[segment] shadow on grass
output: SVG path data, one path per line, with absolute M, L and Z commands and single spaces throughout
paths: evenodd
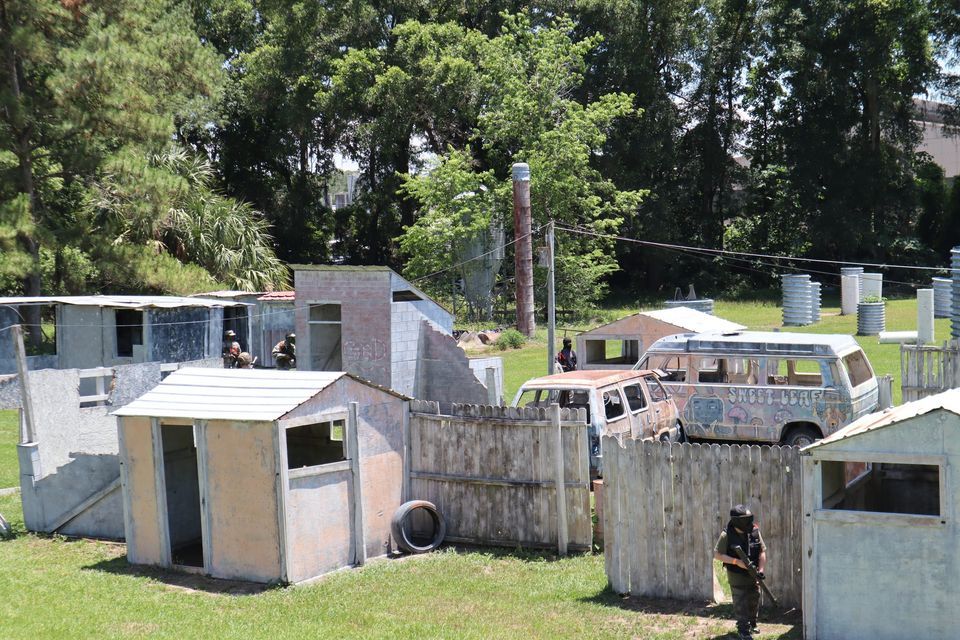
M 522 547 L 499 547 L 475 545 L 457 542 L 458 543 L 444 543 L 439 549 L 452 551 L 462 554 L 483 555 L 494 559 L 507 558 L 530 562 L 556 562 L 563 559 L 554 551 L 540 548 Z M 582 555 L 589 555 L 590 551 L 582 550 L 570 551 L 567 558 Z
M 686 601 L 638 597 L 618 594 L 607 586 L 593 597 L 581 598 L 581 602 L 617 608 L 642 614 L 681 616 L 688 616 L 728 621 L 733 621 L 734 617 L 733 607 L 731 603 L 718 604 L 707 601 Z M 762 628 L 766 624 L 790 626 L 788 630 L 777 635 L 762 633 L 756 637 L 764 639 L 797 640 L 802 639 L 802 614 L 798 609 L 782 610 L 765 607 L 760 610 L 759 622 Z M 709 640 L 717 640 L 737 637 L 733 631 L 715 636 Z
M 274 584 L 264 584 L 211 578 L 203 575 L 129 564 L 124 556 L 105 560 L 83 567 L 87 571 L 99 571 L 113 574 L 153 580 L 162 583 L 171 588 L 186 591 L 199 591 L 212 594 L 234 596 L 251 596 L 282 587 Z

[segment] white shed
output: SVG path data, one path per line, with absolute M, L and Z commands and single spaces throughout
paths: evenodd
M 808 640 L 874 640 L 912 638 L 931 640 L 956 638 L 960 627 L 960 525 L 960 476 L 956 471 L 960 462 L 960 390 L 953 390 L 860 418 L 838 432 L 802 450 L 803 506 L 803 599 L 804 637 Z
M 725 333 L 744 330 L 745 326 L 687 307 L 675 307 L 659 310 L 639 312 L 577 335 L 577 351 L 580 369 L 618 369 L 631 368 L 650 345 L 659 338 L 680 333 Z M 612 346 L 613 353 L 607 351 Z

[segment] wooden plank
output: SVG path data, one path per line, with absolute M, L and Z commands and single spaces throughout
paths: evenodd
M 703 481 L 703 475 L 700 470 L 700 461 L 697 448 L 689 443 L 682 444 L 684 465 L 681 470 L 683 485 L 682 542 L 684 550 L 691 550 L 696 548 L 695 542 L 700 525 L 697 510 L 699 491 L 694 489 Z M 695 599 L 702 596 L 702 589 L 698 588 L 699 579 L 705 572 L 705 558 L 691 554 L 689 563 L 684 563 L 686 567 L 686 578 L 682 594 L 684 598 Z
M 660 443 L 655 441 L 644 442 L 642 464 L 646 467 L 643 474 L 645 491 L 643 495 L 645 499 L 640 501 L 640 508 L 647 507 L 638 536 L 645 538 L 645 553 L 639 564 L 643 568 L 645 588 L 644 592 L 655 597 L 664 597 L 665 589 L 664 578 L 658 558 L 663 545 L 663 524 L 662 473 L 659 463 Z
M 352 532 L 354 556 L 354 563 L 358 566 L 362 566 L 366 560 L 363 501 L 362 494 L 362 471 L 358 429 L 358 402 L 350 402 L 346 427 L 349 453 L 351 464 L 351 480 L 353 513 L 352 522 Z
M 620 509 L 617 482 L 617 478 L 620 472 L 619 453 L 611 447 L 607 447 L 610 439 L 605 439 L 603 443 L 604 450 L 603 461 L 605 477 L 603 495 L 604 562 L 605 574 L 611 589 L 618 593 L 623 593 L 618 580 L 619 570 L 618 545 L 621 526 L 619 515 Z
M 676 517 L 678 509 L 676 492 L 680 489 L 675 484 L 675 475 L 674 464 L 680 446 L 667 443 L 660 446 L 661 485 L 663 506 L 663 532 L 658 557 L 661 571 L 664 576 L 664 593 L 667 598 L 677 598 L 680 584 L 679 566 L 686 562 L 676 562 L 672 559 L 680 556 L 671 555 L 682 550 L 675 548 L 678 530 Z
M 647 442 L 623 438 L 624 452 L 628 454 L 627 473 L 625 479 L 629 481 L 621 489 L 623 505 L 627 513 L 626 536 L 622 543 L 624 547 L 621 557 L 625 557 L 626 579 L 629 592 L 634 595 L 649 595 L 649 574 L 646 562 L 649 557 L 648 548 L 651 536 L 647 526 L 646 496 L 651 491 L 648 479 L 649 468 L 645 459 Z
M 764 510 L 759 522 L 764 540 L 768 547 L 766 569 L 772 589 L 785 583 L 787 579 L 784 548 L 785 541 L 783 515 L 781 509 L 783 498 L 783 478 L 788 471 L 781 463 L 781 447 L 773 446 L 764 451 L 764 463 L 761 469 L 762 479 L 766 492 Z

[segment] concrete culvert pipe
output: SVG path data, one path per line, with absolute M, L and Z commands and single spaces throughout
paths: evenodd
M 433 503 L 423 500 L 413 500 L 402 504 L 394 514 L 391 523 L 392 534 L 399 547 L 409 553 L 419 554 L 435 550 L 442 542 L 446 533 L 446 523 L 442 516 Z M 423 510 L 430 518 L 433 525 L 432 536 L 427 544 L 421 545 L 414 542 L 408 529 L 407 520 L 417 510 Z

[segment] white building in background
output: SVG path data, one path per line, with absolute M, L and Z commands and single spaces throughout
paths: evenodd
M 914 103 L 920 115 L 918 122 L 923 128 L 923 137 L 919 150 L 930 154 L 936 163 L 943 168 L 947 179 L 960 175 L 960 135 L 952 135 L 944 129 L 944 117 L 940 111 L 941 103 L 915 98 Z

